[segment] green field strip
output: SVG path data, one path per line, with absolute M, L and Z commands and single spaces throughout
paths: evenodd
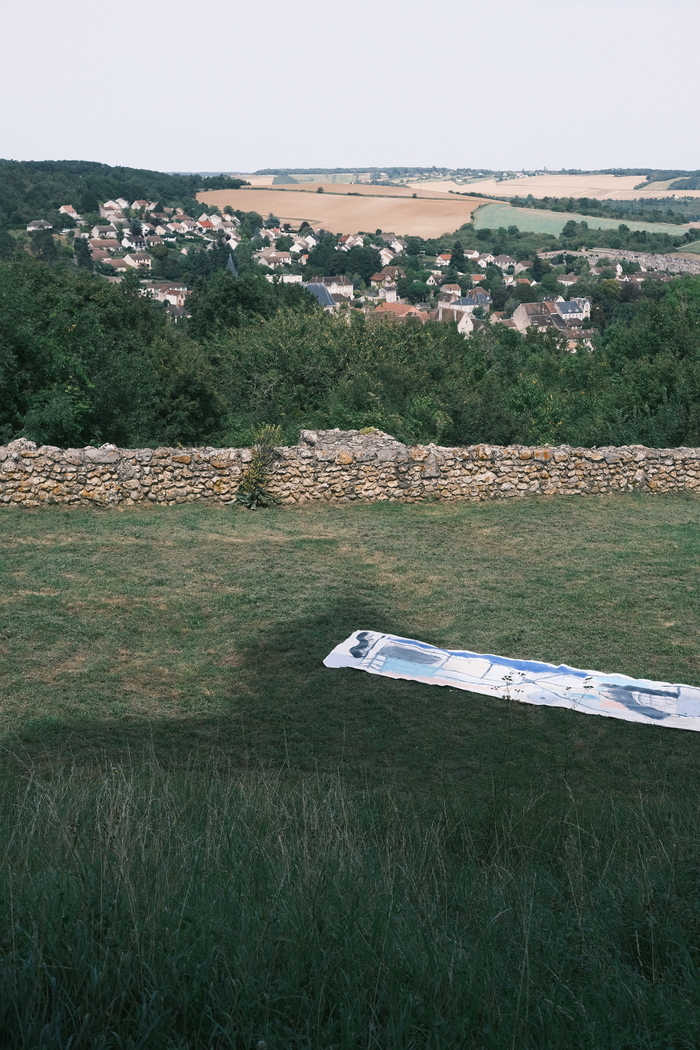
M 474 217 L 474 225 L 477 230 L 486 228 L 495 229 L 515 225 L 522 231 L 538 233 L 547 233 L 558 236 L 568 221 L 572 220 L 578 223 L 585 221 L 591 229 L 609 229 L 616 230 L 623 224 L 633 231 L 645 231 L 649 233 L 666 233 L 672 236 L 681 236 L 685 231 L 685 227 L 667 223 L 659 223 L 589 216 L 573 212 L 566 213 L 527 208 L 519 208 L 506 204 L 487 204 L 478 209 Z

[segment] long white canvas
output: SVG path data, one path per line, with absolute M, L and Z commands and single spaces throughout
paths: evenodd
M 700 731 L 700 688 L 632 678 L 622 674 L 580 670 L 572 667 L 470 652 L 441 649 L 420 641 L 369 631 L 356 631 L 329 654 L 323 662 L 328 668 L 349 667 L 388 677 L 451 687 L 532 704 L 568 708 L 587 713 L 668 727 Z

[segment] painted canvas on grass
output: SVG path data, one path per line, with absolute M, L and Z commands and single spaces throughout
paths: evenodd
M 531 704 L 574 709 L 586 713 L 669 727 L 700 731 L 700 688 L 633 678 L 620 674 L 581 670 L 572 667 L 463 651 L 441 649 L 420 641 L 369 631 L 357 631 L 334 649 L 324 661 L 325 667 L 350 667 L 388 677 L 456 688 Z

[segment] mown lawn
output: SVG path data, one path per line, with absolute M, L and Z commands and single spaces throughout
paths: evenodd
M 367 506 L 260 512 L 194 507 L 98 511 L 52 509 L 0 512 L 0 679 L 3 767 L 0 779 L 0 1045 L 21 1048 L 350 1048 L 558 1047 L 671 1048 L 700 1046 L 700 734 L 638 725 L 323 667 L 322 658 L 351 631 L 364 626 L 451 646 L 700 684 L 698 578 L 700 499 L 627 495 L 465 505 Z
M 293 773 L 342 770 L 345 778 L 413 790 L 455 780 L 471 793 L 487 793 L 506 760 L 520 788 L 565 781 L 584 789 L 636 794 L 649 788 L 650 777 L 694 777 L 700 739 L 690 734 L 537 708 L 322 666 L 322 658 L 353 629 L 370 628 L 419 638 L 437 644 L 700 685 L 698 579 L 700 502 L 692 498 L 622 497 L 443 506 L 378 505 L 251 513 L 200 507 L 97 512 L 80 510 L 4 511 L 0 517 L 0 678 L 2 738 L 5 748 L 34 760 L 78 759 L 147 747 L 160 757 L 181 760 L 216 750 L 246 769 L 284 768 Z

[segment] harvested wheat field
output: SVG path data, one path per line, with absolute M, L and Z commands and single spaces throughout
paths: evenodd
M 484 203 L 483 199 L 435 193 L 414 198 L 413 193 L 418 191 L 410 188 L 353 186 L 346 190 L 341 185 L 326 185 L 323 193 L 292 186 L 278 186 L 273 189 L 255 188 L 235 190 L 212 190 L 198 194 L 198 200 L 206 205 L 215 205 L 222 209 L 227 206 L 246 211 L 256 211 L 265 216 L 272 213 L 282 221 L 298 225 L 303 219 L 315 226 L 320 225 L 334 233 L 369 232 L 379 228 L 402 235 L 416 235 L 424 237 L 437 237 L 455 230 L 470 221 L 475 210 Z
M 237 175 L 233 177 L 239 177 L 249 183 L 253 187 L 258 187 L 271 186 L 275 176 L 270 174 L 266 175 L 258 175 L 242 174 L 239 176 Z
M 456 183 L 452 181 L 417 181 L 411 185 L 414 190 L 450 192 L 477 192 L 497 197 L 532 196 L 539 199 L 546 197 L 585 197 L 602 200 L 632 200 L 649 198 L 700 197 L 700 191 L 671 191 L 667 188 L 672 180 L 662 182 L 646 183 L 643 175 L 619 176 L 607 174 L 591 174 L 575 175 L 551 174 L 499 181 L 491 178 L 474 180 L 467 183 Z

